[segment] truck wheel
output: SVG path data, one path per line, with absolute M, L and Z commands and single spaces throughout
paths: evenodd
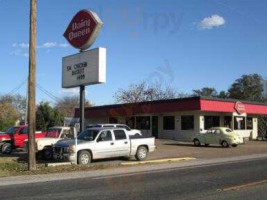
M 199 140 L 198 139 L 194 139 L 193 142 L 195 146 L 200 146 L 201 144 Z
M 81 151 L 80 153 L 79 151 L 78 158 L 78 164 L 83 165 L 87 165 L 91 163 L 91 154 L 87 151 Z
M 9 143 L 5 143 L 4 145 L 3 143 L 2 149 L 2 153 L 5 154 L 11 154 L 13 150 L 13 148 L 11 144 Z
M 53 156 L 53 153 L 52 148 L 47 148 L 43 150 L 43 153 L 42 157 L 46 160 L 52 160 Z
M 146 159 L 147 157 L 148 149 L 146 147 L 142 146 L 138 148 L 136 154 L 136 156 L 135 156 L 138 161 L 141 161 Z
M 5 143 L 0 143 L 0 152 L 2 152 L 2 147 L 4 144 Z

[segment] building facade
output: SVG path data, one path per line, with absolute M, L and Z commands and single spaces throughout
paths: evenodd
M 186 98 L 154 101 L 128 104 L 118 104 L 85 108 L 85 125 L 100 123 L 121 123 L 126 124 L 132 128 L 140 129 L 145 136 L 154 136 L 157 138 L 190 141 L 195 134 L 204 133 L 208 128 L 221 126 L 230 128 L 245 138 L 252 139 L 256 139 L 258 135 L 258 115 L 267 115 L 267 104 L 263 104 L 255 102 L 250 102 L 235 100 L 229 100 L 212 98 L 196 97 L 189 98 Z M 79 109 L 76 108 L 75 117 L 79 117 Z

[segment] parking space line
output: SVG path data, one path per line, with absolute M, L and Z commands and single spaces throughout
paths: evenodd
M 184 157 L 182 158 L 171 158 L 161 159 L 153 160 L 143 161 L 125 162 L 120 164 L 123 165 L 133 165 L 146 164 L 157 163 L 172 162 L 176 162 L 185 161 L 194 160 L 197 158 L 191 157 Z

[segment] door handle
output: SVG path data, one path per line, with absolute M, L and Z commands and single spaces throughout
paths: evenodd
M 124 144 L 128 144 L 127 140 L 125 143 L 124 141 Z
M 112 143 L 111 141 L 110 145 L 114 145 L 113 141 Z

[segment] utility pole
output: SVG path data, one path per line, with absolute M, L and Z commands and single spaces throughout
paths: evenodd
M 80 132 L 84 131 L 84 118 L 85 102 L 85 86 L 80 86 Z
M 30 0 L 30 33 L 29 54 L 29 78 L 28 85 L 29 83 L 28 106 L 28 138 L 28 169 L 31 170 L 36 170 L 35 140 L 36 118 L 36 110 L 35 99 L 36 69 L 36 8 L 37 0 Z

